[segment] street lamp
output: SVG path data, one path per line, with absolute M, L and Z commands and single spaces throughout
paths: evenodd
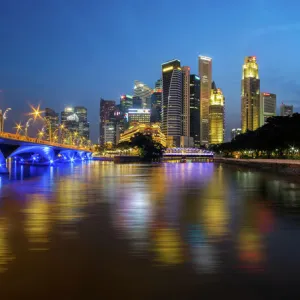
M 14 127 L 16 130 L 16 134 L 18 134 L 22 131 L 23 125 L 22 127 L 21 123 L 16 123 L 16 126 Z
M 25 125 L 25 136 L 28 136 L 28 129 L 32 121 L 33 123 L 34 119 L 33 118 L 29 118 Z
M 37 119 L 40 119 L 41 118 L 41 114 L 45 111 L 40 111 L 40 106 L 39 104 L 36 108 L 31 105 L 30 106 L 32 110 L 31 114 L 30 112 L 29 115 L 33 117 L 34 121 Z
M 11 108 L 7 108 L 2 115 L 2 109 L 1 112 L 1 129 L 0 131 L 3 132 L 4 130 L 4 123 L 7 118 L 7 113 L 11 110 L 12 110 Z

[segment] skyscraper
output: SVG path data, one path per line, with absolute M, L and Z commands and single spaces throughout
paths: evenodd
M 242 133 L 242 132 L 241 128 L 233 128 L 231 131 L 231 138 L 232 140 L 236 138 L 236 137 Z
M 182 130 L 182 76 L 183 78 L 179 60 L 172 60 L 162 64 L 162 79 L 163 83 L 162 102 L 162 132 L 167 136 L 168 146 L 180 146 L 180 138 Z
M 61 113 L 61 122 L 64 126 L 66 130 L 68 130 L 69 133 L 78 133 L 79 131 L 79 119 L 77 115 L 75 114 L 74 109 L 75 108 L 68 106 L 70 107 L 65 107 L 64 111 L 62 112 Z
M 130 108 L 128 114 L 128 118 L 129 126 L 130 126 L 134 123 L 138 123 L 150 125 L 150 120 L 151 110 L 149 109 L 138 109 Z
M 155 83 L 155 88 L 156 92 L 157 90 L 161 90 L 162 88 L 162 79 L 158 79 Z
M 260 126 L 263 126 L 266 122 L 266 120 L 270 117 L 276 116 L 276 94 L 266 93 L 261 93 L 260 96 Z
M 114 120 L 115 101 L 113 100 L 108 100 L 100 99 L 100 117 L 99 136 L 99 141 L 100 145 L 104 145 L 105 141 L 105 136 L 107 136 L 107 134 L 105 134 L 104 129 L 105 124 L 109 122 L 113 122 Z M 111 128 L 112 124 L 111 123 L 109 128 Z
M 212 58 L 204 56 L 199 56 L 199 66 L 200 86 L 200 143 L 203 145 L 208 145 L 209 141 L 209 106 L 211 94 L 212 78 Z
M 162 96 L 162 89 L 155 89 L 152 94 L 151 97 L 151 119 L 150 119 L 152 123 L 156 123 L 161 122 L 161 114 Z
M 46 128 L 46 133 L 49 140 L 50 141 L 52 141 L 55 135 L 55 131 L 57 131 L 59 124 L 59 114 L 54 111 L 53 109 L 49 108 L 45 108 L 44 115 L 45 119 L 47 119 Z
M 225 125 L 224 110 L 225 103 L 225 99 L 223 94 L 221 90 L 214 85 L 213 84 L 211 91 L 211 95 L 209 109 L 209 144 L 219 144 L 224 142 Z
M 152 93 L 152 89 L 148 86 L 142 82 L 135 80 L 134 83 L 134 96 L 139 98 L 142 99 L 142 104 L 143 108 L 150 108 L 150 100 Z
M 89 123 L 87 119 L 87 110 L 85 107 L 81 106 L 77 106 L 75 107 L 74 108 L 74 113 L 78 116 L 79 122 L 79 130 L 78 132 L 80 137 L 82 137 L 86 139 L 87 140 L 89 140 L 90 136 L 90 128 Z
M 253 131 L 259 127 L 260 121 L 260 113 L 259 109 L 260 103 L 260 82 L 258 69 L 258 65 L 255 56 L 247 56 L 244 61 L 242 78 L 241 87 L 241 115 L 242 131 L 243 133 L 249 130 Z
M 186 66 L 183 66 L 182 68 L 183 82 L 183 86 L 182 84 L 183 90 L 183 94 L 182 101 L 183 99 L 182 110 L 182 136 L 190 137 L 190 67 Z
M 194 139 L 194 143 L 195 147 L 200 147 L 200 78 L 196 75 L 190 75 L 190 136 Z
M 283 103 L 282 103 L 280 107 L 280 115 L 283 116 L 289 116 L 293 114 L 293 105 L 287 105 Z
M 131 108 L 132 108 L 133 104 L 133 97 L 130 95 L 122 95 L 120 99 L 120 107 L 123 114 L 128 113 L 128 109 Z

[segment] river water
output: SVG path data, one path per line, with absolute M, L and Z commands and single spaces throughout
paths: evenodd
M 110 162 L 93 161 L 88 163 L 43 167 L 12 166 L 10 175 L 0 177 L 0 299 L 116 299 L 213 299 L 220 297 L 234 299 L 299 299 L 300 264 L 300 184 L 294 179 L 252 170 L 209 162 L 195 163 L 168 163 L 148 165 L 138 164 L 128 164 L 116 165 Z

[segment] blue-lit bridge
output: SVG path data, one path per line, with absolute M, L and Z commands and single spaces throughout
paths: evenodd
M 56 143 L 17 134 L 8 133 L 4 132 L 0 132 L 0 173 L 7 173 L 6 160 L 11 158 L 22 164 L 50 165 L 61 162 L 72 162 L 78 160 L 87 160 L 92 158 L 92 150 L 87 147 L 81 147 L 70 145 Z

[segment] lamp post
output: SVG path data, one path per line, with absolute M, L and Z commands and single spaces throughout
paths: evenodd
M 12 108 L 7 108 L 4 112 L 3 114 L 1 109 L 0 114 L 1 122 L 0 131 L 3 132 L 4 130 L 4 123 L 7 118 L 7 114 L 11 109 Z
M 25 136 L 28 136 L 28 129 L 31 123 L 34 119 L 33 118 L 29 118 L 25 125 Z
M 16 129 L 16 133 L 17 135 L 22 131 L 23 125 L 22 127 L 21 123 L 16 123 L 16 126 L 14 128 Z

